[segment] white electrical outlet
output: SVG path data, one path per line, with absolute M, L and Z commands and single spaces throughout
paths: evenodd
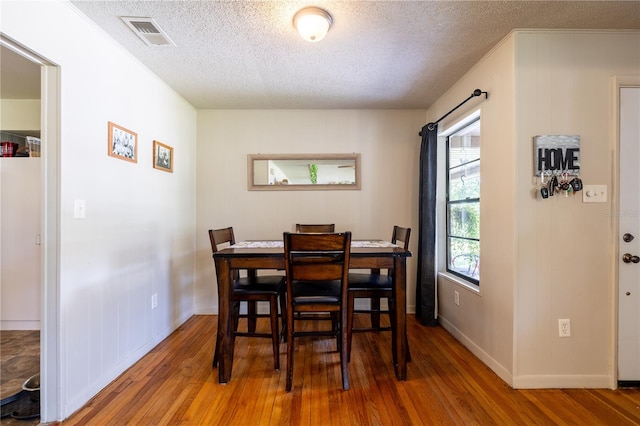
M 152 295 L 151 304 L 152 309 L 155 309 L 157 307 L 158 303 L 158 297 L 157 293 L 155 293 Z
M 454 302 L 456 306 L 459 306 L 460 304 L 459 296 L 459 292 L 455 290 L 454 291 Z
M 568 319 L 560 319 L 558 320 L 559 326 L 559 337 L 571 337 L 570 320 Z

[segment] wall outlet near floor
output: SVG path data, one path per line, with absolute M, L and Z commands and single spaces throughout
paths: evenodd
M 455 290 L 454 291 L 454 302 L 456 306 L 459 306 L 460 304 L 459 296 L 459 292 Z
M 570 337 L 571 335 L 570 324 L 570 320 L 568 319 L 560 319 L 558 320 L 559 326 L 559 337 Z
M 155 293 L 152 295 L 151 302 L 151 308 L 154 309 L 157 307 L 158 303 L 158 295 L 159 294 Z

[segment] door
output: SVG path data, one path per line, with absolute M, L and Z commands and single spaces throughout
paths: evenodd
M 618 274 L 619 279 L 618 292 L 619 309 L 618 314 L 618 381 L 636 385 L 640 384 L 640 188 L 640 87 L 621 87 L 619 96 L 620 177 L 619 245 Z

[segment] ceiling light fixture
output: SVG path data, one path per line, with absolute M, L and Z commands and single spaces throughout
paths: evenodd
M 303 39 L 310 42 L 316 42 L 323 39 L 332 25 L 333 20 L 330 14 L 326 11 L 317 7 L 307 7 L 298 11 L 293 18 L 293 23 Z

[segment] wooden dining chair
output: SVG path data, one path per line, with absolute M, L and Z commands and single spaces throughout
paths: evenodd
M 296 232 L 301 233 L 335 233 L 335 224 L 296 224 Z
M 233 327 L 235 336 L 272 338 L 274 368 L 279 371 L 279 347 L 280 335 L 278 307 L 279 300 L 284 325 L 286 305 L 285 284 L 283 275 L 257 275 L 256 270 L 247 270 L 247 277 L 240 277 L 239 270 L 234 270 L 233 313 Z M 212 253 L 216 253 L 222 245 L 235 245 L 235 239 L 233 227 L 209 230 Z M 256 333 L 256 324 L 259 317 L 270 317 L 270 333 Z M 256 302 L 269 302 L 269 314 L 258 314 Z M 216 341 L 212 366 L 217 368 L 219 356 L 220 336 L 218 335 Z M 241 332 L 237 331 L 239 318 L 247 318 L 247 332 Z M 247 302 L 247 314 L 240 314 L 240 302 Z
M 292 390 L 294 355 L 294 338 L 305 336 L 335 336 L 340 355 L 343 389 L 348 390 L 348 361 L 347 346 L 348 316 L 347 308 L 348 286 L 347 282 L 350 253 L 351 232 L 335 233 L 291 233 L 285 232 L 283 236 L 284 242 L 287 296 L 287 366 L 286 391 Z M 293 315 L 298 312 L 308 313 L 337 313 L 339 318 L 337 326 L 329 330 L 305 331 L 296 329 L 295 323 L 304 320 Z
M 351 324 L 348 334 L 348 353 L 350 357 L 353 332 L 382 331 L 393 331 L 395 311 L 395 302 L 393 298 L 393 270 L 389 269 L 386 274 L 381 274 L 380 269 L 373 269 L 366 273 L 348 273 L 349 284 L 348 307 L 349 324 Z M 392 244 L 401 244 L 408 251 L 411 228 L 406 228 L 394 226 L 391 239 Z M 370 327 L 354 328 L 354 313 L 360 313 L 369 314 L 370 322 Z M 369 309 L 355 309 L 355 299 L 360 299 L 369 297 L 370 303 Z M 381 326 L 380 321 L 381 314 L 388 314 L 391 326 L 385 327 Z M 382 310 L 380 306 L 380 302 L 382 298 L 386 298 L 388 303 L 388 310 Z M 407 340 L 407 360 L 410 360 L 410 354 Z

